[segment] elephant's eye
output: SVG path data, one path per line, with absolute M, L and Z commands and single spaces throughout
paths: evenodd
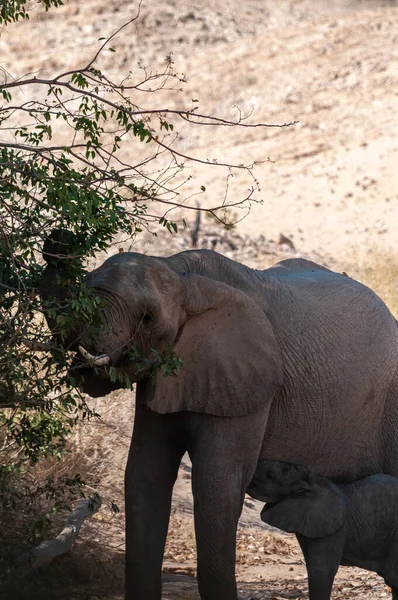
M 142 318 L 142 322 L 146 325 L 150 324 L 153 320 L 153 315 L 150 311 L 146 311 L 143 316 Z

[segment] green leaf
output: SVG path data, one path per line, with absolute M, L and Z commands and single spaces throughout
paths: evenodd
M 12 97 L 9 91 L 6 89 L 0 87 L 1 92 L 3 99 L 9 102 L 12 100 Z M 0 22 L 1 24 L 1 20 L 0 18 Z

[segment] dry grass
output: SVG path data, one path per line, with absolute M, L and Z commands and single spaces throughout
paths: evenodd
M 2 543 L 0 547 L 0 582 L 6 580 L 8 571 L 12 569 L 20 556 L 37 545 L 44 539 L 51 538 L 59 533 L 71 508 L 80 501 L 82 489 L 80 485 L 72 485 L 71 479 L 79 472 L 84 479 L 86 472 L 86 466 L 84 457 L 70 453 L 66 453 L 61 461 L 54 458 L 43 459 L 37 465 L 27 465 L 24 471 L 2 480 L 2 492 L 0 516 L 0 529 L 2 533 Z
M 121 514 L 115 515 L 111 513 L 111 501 L 120 501 L 123 491 L 122 476 L 123 468 L 118 472 L 117 465 L 106 458 L 109 453 L 111 442 L 103 433 L 108 424 L 94 421 L 84 424 L 77 430 L 61 460 L 51 459 L 42 460 L 39 464 L 28 467 L 24 473 L 13 481 L 12 503 L 0 511 L 0 526 L 2 542 L 0 546 L 0 600 L 46 600 L 50 598 L 60 600 L 121 597 L 123 592 L 124 520 Z M 56 500 L 57 504 L 65 504 L 65 509 L 57 512 L 48 519 L 44 515 L 50 513 L 55 501 L 53 497 L 47 497 L 46 484 L 48 477 L 53 478 L 56 485 L 65 476 L 71 476 L 78 472 L 86 484 L 82 489 L 87 497 L 98 491 L 103 497 L 103 506 L 99 514 L 87 520 L 72 551 L 54 560 L 49 567 L 42 567 L 21 580 L 14 570 L 19 557 L 36 546 L 44 539 L 53 539 L 63 528 L 69 510 L 78 503 L 80 496 L 64 485 L 59 486 Z M 112 495 L 115 488 L 118 497 Z M 118 414 L 119 419 L 122 411 L 120 407 Z

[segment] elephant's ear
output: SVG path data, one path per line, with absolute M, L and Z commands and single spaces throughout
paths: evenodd
M 262 521 L 281 530 L 301 534 L 309 538 L 317 538 L 327 536 L 337 531 L 343 526 L 346 513 L 346 503 L 342 494 L 336 485 L 323 478 L 318 483 L 317 479 L 312 488 L 304 491 L 297 495 L 285 498 L 275 504 L 266 505 L 261 512 Z
M 184 303 L 187 319 L 181 328 L 175 346 L 175 351 L 183 360 L 183 366 L 177 375 L 164 378 L 158 377 L 146 404 L 157 413 L 172 413 L 180 411 L 191 411 L 219 416 L 237 417 L 250 414 L 269 405 L 282 380 L 282 361 L 278 345 L 271 324 L 262 309 L 249 296 L 225 284 L 198 276 L 188 276 L 184 295 Z

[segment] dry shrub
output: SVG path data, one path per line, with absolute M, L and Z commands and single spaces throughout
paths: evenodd
M 34 465 L 26 464 L 25 468 L 2 478 L 0 497 L 1 506 L 0 517 L 0 529 L 2 533 L 2 543 L 0 547 L 0 581 L 7 579 L 7 575 L 22 554 L 36 546 L 44 539 L 55 537 L 63 527 L 67 515 L 82 497 L 83 487 L 80 480 L 85 476 L 84 460 L 67 452 L 61 462 L 53 457 L 45 459 Z
M 87 444 L 81 442 L 85 431 L 74 434 L 61 460 L 50 458 L 28 466 L 25 471 L 8 482 L 9 491 L 7 504 L 0 511 L 0 530 L 2 534 L 2 543 L 0 547 L 0 600 L 35 600 L 83 598 L 87 600 L 92 592 L 96 599 L 113 597 L 113 591 L 121 598 L 123 583 L 123 547 L 119 541 L 123 531 L 123 520 L 120 515 L 113 516 L 110 509 L 111 503 L 106 490 L 102 489 L 100 479 L 104 472 L 99 456 L 93 457 L 92 437 L 87 435 Z M 72 551 L 54 560 L 50 566 L 35 570 L 23 579 L 14 576 L 14 569 L 18 559 L 26 552 L 39 545 L 42 540 L 55 538 L 63 528 L 68 514 L 79 503 L 82 491 L 88 497 L 96 491 L 104 492 L 104 502 L 100 513 L 87 520 Z M 67 481 L 79 472 L 85 486 L 68 485 Z M 100 422 L 93 420 L 91 424 L 82 427 L 101 428 Z
M 118 591 L 123 581 L 124 519 L 122 514 L 113 514 L 114 502 L 123 508 L 123 484 L 124 468 L 132 432 L 134 395 L 123 390 L 97 400 L 89 400 L 92 407 L 102 418 L 81 422 L 76 428 L 61 459 L 48 458 L 35 465 L 27 463 L 23 471 L 0 482 L 0 516 L 0 528 L 2 540 L 0 547 L 0 600 L 20 598 L 78 598 L 88 590 L 96 589 L 97 597 L 102 599 L 102 590 L 112 588 Z M 81 491 L 88 497 L 98 492 L 103 500 L 102 511 L 86 521 L 75 545 L 70 553 L 55 560 L 50 567 L 44 567 L 33 573 L 24 582 L 14 580 L 10 575 L 17 559 L 25 552 L 39 545 L 42 540 L 55 538 L 64 526 L 67 514 L 79 503 Z M 78 472 L 85 485 L 70 485 Z M 2 449 L 2 461 L 10 462 Z M 5 585 L 9 594 L 4 596 Z M 97 586 L 101 589 L 100 595 Z

